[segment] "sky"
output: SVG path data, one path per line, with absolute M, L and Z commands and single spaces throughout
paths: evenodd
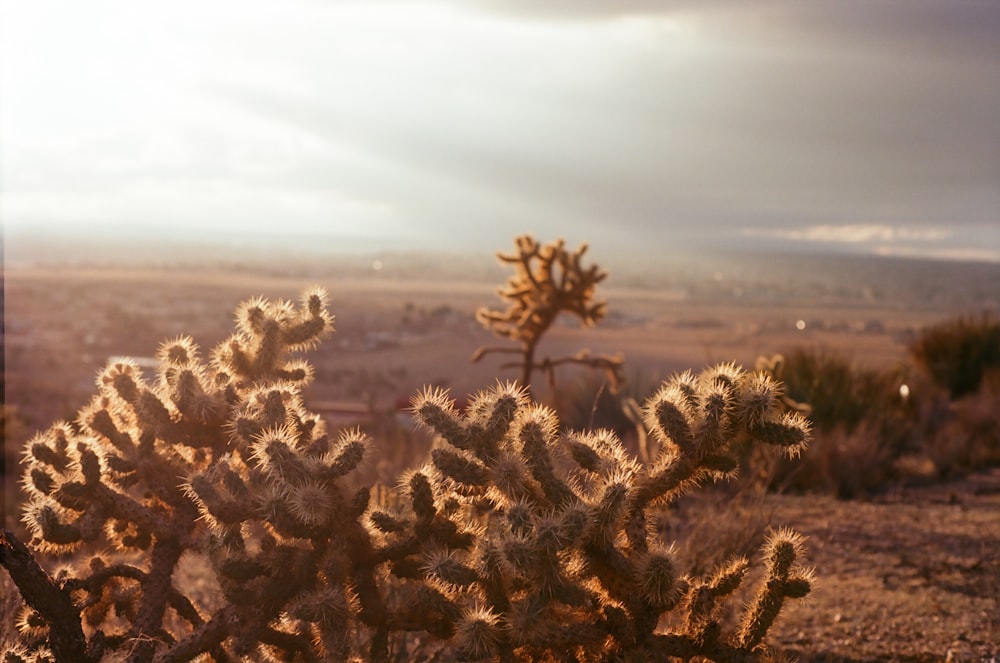
M 0 0 L 0 216 L 7 237 L 30 232 L 61 234 L 322 239 L 332 247 L 504 250 L 522 232 L 649 254 L 688 247 L 773 248 L 1000 260 L 1000 3 L 993 0 L 676 1 L 516 0 L 364 0 L 175 0 L 165 3 L 113 0 Z

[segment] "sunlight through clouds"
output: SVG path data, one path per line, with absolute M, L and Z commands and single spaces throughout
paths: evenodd
M 425 238 L 429 245 L 490 248 L 519 232 L 586 237 L 622 249 L 639 244 L 766 246 L 776 239 L 795 245 L 844 245 L 853 249 L 974 247 L 980 229 L 995 226 L 1000 197 L 1000 133 L 990 110 L 1000 104 L 1000 60 L 980 25 L 1000 24 L 1000 12 L 925 8 L 897 22 L 898 5 L 882 0 L 860 20 L 858 0 L 806 8 L 779 0 L 758 6 L 628 3 L 614 8 L 546 1 L 537 5 L 451 2 L 182 1 L 157 5 L 43 0 L 23 4 L 1 0 L 0 210 L 8 230 L 84 223 L 148 227 L 151 232 L 211 227 L 253 233 L 275 227 L 367 233 L 375 244 L 383 237 Z

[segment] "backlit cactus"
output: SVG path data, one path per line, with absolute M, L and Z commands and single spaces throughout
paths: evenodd
M 555 388 L 555 367 L 562 364 L 576 364 L 603 369 L 608 375 L 611 386 L 616 391 L 624 380 L 622 372 L 623 361 L 620 356 L 594 355 L 584 350 L 572 356 L 539 359 L 535 356 L 539 342 L 561 313 L 568 313 L 577 317 L 583 326 L 593 326 L 606 316 L 606 301 L 594 299 L 596 286 L 607 277 L 607 273 L 596 265 L 584 266 L 582 260 L 589 245 L 583 244 L 575 251 L 568 250 L 563 239 L 542 245 L 529 234 L 515 238 L 516 253 L 497 253 L 498 260 L 514 268 L 514 273 L 497 293 L 508 305 L 504 312 L 483 307 L 476 311 L 476 317 L 483 325 L 499 336 L 516 342 L 519 347 L 487 346 L 478 349 L 471 358 L 474 362 L 491 353 L 521 354 L 519 362 L 504 364 L 504 368 L 521 368 L 521 386 L 530 387 L 532 374 L 537 369 L 545 372 L 550 388 Z
M 719 608 L 747 578 L 750 561 L 738 558 L 704 579 L 684 573 L 671 546 L 650 532 L 650 510 L 703 481 L 733 473 L 741 446 L 756 441 L 781 446 L 794 455 L 810 436 L 805 420 L 777 408 L 780 387 L 770 379 L 729 365 L 673 377 L 645 404 L 646 422 L 660 448 L 650 464 L 639 464 L 607 430 L 563 432 L 553 411 L 532 402 L 524 388 L 505 383 L 476 395 L 462 412 L 444 391 L 427 389 L 413 400 L 413 415 L 438 438 L 426 464 L 403 475 L 395 489 L 349 491 L 344 481 L 378 444 L 356 430 L 333 432 L 304 407 L 300 389 L 311 379 L 310 367 L 288 355 L 312 346 L 332 329 L 323 292 L 310 290 L 299 305 L 255 299 L 239 307 L 236 332 L 203 363 L 192 340 L 183 337 L 162 345 L 158 375 L 149 383 L 129 361 L 109 365 L 98 377 L 98 394 L 73 423 L 59 423 L 27 443 L 23 484 L 28 498 L 23 511 L 34 549 L 45 556 L 69 556 L 70 564 L 48 577 L 10 533 L 4 532 L 0 556 L 30 607 L 19 622 L 23 640 L 8 647 L 5 661 L 98 661 L 275 660 L 386 661 L 406 646 L 406 632 L 440 640 L 451 659 L 512 661 L 616 661 L 703 657 L 718 661 L 758 660 L 768 655 L 763 639 L 786 601 L 808 593 L 812 574 L 800 566 L 801 538 L 789 531 L 776 532 L 764 547 L 764 576 L 735 633 L 722 633 Z M 208 599 L 177 581 L 182 556 L 200 559 L 219 595 Z M 677 612 L 674 630 L 660 629 L 662 615 Z

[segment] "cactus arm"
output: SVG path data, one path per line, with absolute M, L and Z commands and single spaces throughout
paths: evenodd
M 489 354 L 522 354 L 522 349 L 520 348 L 504 346 L 483 346 L 475 350 L 470 360 L 472 363 L 476 363 Z M 514 365 L 520 366 L 520 363 Z
M 141 582 L 142 590 L 141 600 L 134 624 L 134 636 L 139 642 L 127 659 L 127 663 L 138 663 L 151 660 L 156 637 L 161 631 L 161 626 L 172 587 L 171 583 L 173 571 L 183 551 L 177 539 L 168 538 L 156 540 L 151 555 L 151 568 Z
M 191 660 L 203 652 L 212 651 L 220 646 L 229 636 L 238 618 L 236 607 L 230 604 L 220 610 L 207 622 L 200 624 L 193 632 L 183 639 L 165 650 L 158 653 L 153 659 L 153 663 L 181 663 Z
M 809 593 L 813 579 L 812 571 L 801 567 L 797 563 L 802 554 L 803 537 L 788 530 L 777 530 L 764 545 L 764 552 L 767 573 L 755 596 L 745 610 L 737 639 L 739 645 L 748 649 L 753 649 L 759 645 L 777 617 L 787 599 L 801 598 Z
M 58 587 L 49 575 L 45 573 L 23 543 L 10 530 L 2 529 L 0 533 L 0 565 L 4 566 L 20 592 L 26 604 L 38 612 L 49 626 L 49 644 L 57 661 L 77 661 L 81 663 L 97 662 L 88 651 L 86 638 L 83 633 L 80 612 L 73 603 L 68 593 Z

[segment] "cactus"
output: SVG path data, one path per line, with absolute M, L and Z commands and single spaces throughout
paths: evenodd
M 536 355 L 539 342 L 561 313 L 568 312 L 578 317 L 584 326 L 593 326 L 606 315 L 606 301 L 594 299 L 596 285 L 607 277 L 607 273 L 595 265 L 584 267 L 581 260 L 588 247 L 585 243 L 574 252 L 567 250 L 563 239 L 543 245 L 527 234 L 515 238 L 516 254 L 497 253 L 499 261 L 514 266 L 515 272 L 497 292 L 509 304 L 505 312 L 482 307 L 475 314 L 480 323 L 501 337 L 515 341 L 520 347 L 486 346 L 477 349 L 472 358 L 473 363 L 492 353 L 521 354 L 520 362 L 504 364 L 503 368 L 521 368 L 520 384 L 530 389 L 532 373 L 537 369 L 544 371 L 551 389 L 555 388 L 555 367 L 569 363 L 604 369 L 615 391 L 624 380 L 622 373 L 623 360 L 620 356 L 592 355 L 585 349 L 572 356 L 537 360 Z
M 607 430 L 561 433 L 554 412 L 531 401 L 525 388 L 503 383 L 474 397 L 463 413 L 442 390 L 426 389 L 413 399 L 413 413 L 439 438 L 427 464 L 403 474 L 395 490 L 348 490 L 348 478 L 373 445 L 356 429 L 333 433 L 303 406 L 301 389 L 311 378 L 310 366 L 289 356 L 311 347 L 333 328 L 322 291 L 311 290 L 299 305 L 255 299 L 238 308 L 236 332 L 203 362 L 192 340 L 183 336 L 160 347 L 157 381 L 148 384 L 129 361 L 108 365 L 97 378 L 98 394 L 73 423 L 59 423 L 28 442 L 24 458 L 25 520 L 36 553 L 70 560 L 49 576 L 9 531 L 0 536 L 0 557 L 28 605 L 18 624 L 23 638 L 6 649 L 4 661 L 117 660 L 164 663 L 191 660 L 389 661 L 391 646 L 412 631 L 443 642 L 457 660 L 608 661 L 704 657 L 718 662 L 761 660 L 768 655 L 764 637 L 786 601 L 808 593 L 812 573 L 801 567 L 802 541 L 794 532 L 777 531 L 764 548 L 764 577 L 735 634 L 722 634 L 719 607 L 747 577 L 751 562 L 739 558 L 708 577 L 691 577 L 679 567 L 671 546 L 655 539 L 646 523 L 651 510 L 699 483 L 734 472 L 739 446 L 755 440 L 797 453 L 810 436 L 804 418 L 779 411 L 775 382 L 731 365 L 673 377 L 647 402 L 643 413 L 660 450 L 652 465 L 641 466 Z M 176 579 L 182 555 L 201 559 L 220 590 L 217 602 L 203 601 Z M 657 630 L 664 614 L 685 615 L 675 631 Z

